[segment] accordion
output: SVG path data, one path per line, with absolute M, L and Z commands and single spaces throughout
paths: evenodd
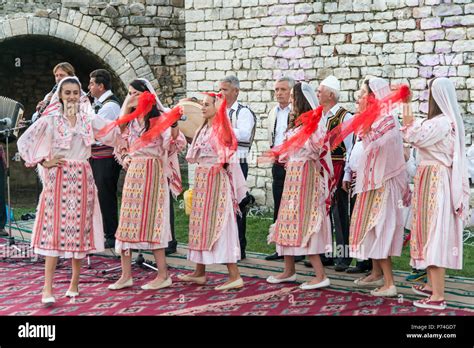
M 9 135 L 9 140 L 15 140 L 19 135 L 19 129 L 17 129 L 19 124 L 23 119 L 24 115 L 24 108 L 22 104 L 18 102 L 6 97 L 0 96 L 0 139 L 5 139 L 6 135 L 5 130 L 15 128 Z

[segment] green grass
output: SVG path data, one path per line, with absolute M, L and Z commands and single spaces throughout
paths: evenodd
M 247 216 L 247 250 L 260 253 L 269 254 L 273 253 L 275 249 L 274 245 L 267 245 L 267 239 L 268 231 L 272 221 L 272 215 L 268 214 L 263 216 L 255 217 Z M 180 204 L 176 201 L 175 206 L 175 225 L 176 237 L 179 243 L 186 244 L 188 241 L 188 231 L 189 217 L 185 214 L 184 209 L 179 208 Z M 464 245 L 464 264 L 463 269 L 458 271 L 454 270 L 447 270 L 447 275 L 469 277 L 474 278 L 474 246 Z M 408 246 L 403 249 L 402 256 L 392 258 L 394 270 L 411 271 L 410 262 L 409 248 Z M 20 222 L 20 216 L 25 213 L 34 212 L 35 207 L 27 206 L 13 206 L 14 217 Z
M 175 204 L 175 230 L 176 238 L 179 243 L 182 243 L 187 244 L 188 240 L 188 234 L 189 216 L 185 214 L 184 209 L 180 209 L 178 208 L 178 204 Z
M 262 217 L 255 217 L 247 216 L 247 228 L 246 232 L 247 242 L 247 250 L 252 251 L 268 254 L 273 254 L 275 251 L 275 245 L 273 244 L 269 245 L 267 242 L 267 238 L 270 225 L 273 223 L 273 214 L 269 215 L 265 215 Z

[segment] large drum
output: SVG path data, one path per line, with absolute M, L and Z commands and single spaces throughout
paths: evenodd
M 182 106 L 183 110 L 183 115 L 187 119 L 178 121 L 178 127 L 183 133 L 187 139 L 192 140 L 197 130 L 203 125 L 204 121 L 202 114 L 202 106 L 198 103 L 193 101 L 187 100 L 181 100 L 178 105 Z

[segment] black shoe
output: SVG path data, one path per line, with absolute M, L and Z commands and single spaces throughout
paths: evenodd
M 27 221 L 31 219 L 35 219 L 35 214 L 33 213 L 25 213 L 27 214 L 22 214 L 20 218 L 21 220 L 26 221 Z
M 0 236 L 2 237 L 9 236 L 8 232 L 3 228 L 1 229 L 0 230 Z
M 244 252 L 242 253 L 241 254 L 241 260 L 247 259 L 246 258 L 246 253 Z
M 363 273 L 366 272 L 357 266 L 354 267 L 350 267 L 346 269 L 346 273 L 351 274 Z
M 106 249 L 115 248 L 115 239 L 108 238 L 105 240 L 104 247 Z
M 369 267 L 365 267 L 357 263 L 355 267 L 351 267 L 347 269 L 346 268 L 346 273 L 353 274 L 360 273 L 364 273 L 369 271 L 370 269 Z
M 321 258 L 321 263 L 322 261 L 323 266 L 333 266 L 334 264 L 334 259 L 330 258 Z
M 246 196 L 239 204 L 240 207 L 245 207 L 249 205 L 251 205 L 255 203 L 255 197 L 247 192 L 246 191 Z
M 347 265 L 343 263 L 339 263 L 341 264 L 337 264 L 334 269 L 335 269 L 336 272 L 343 272 L 347 270 L 348 269 L 348 265 Z
M 265 260 L 275 260 L 282 259 L 285 257 L 282 255 L 277 255 L 279 254 L 275 252 L 274 254 L 269 255 L 265 257 Z
M 312 265 L 310 261 L 304 261 L 304 266 L 311 268 L 312 268 Z
M 305 256 L 303 255 L 299 256 L 295 256 L 294 259 L 295 262 L 299 262 L 304 260 L 305 258 Z
M 167 256 L 173 254 L 177 252 L 176 248 L 166 248 L 165 251 L 165 255 Z

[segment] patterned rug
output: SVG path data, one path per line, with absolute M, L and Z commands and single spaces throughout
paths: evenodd
M 344 316 L 415 315 L 455 315 L 459 316 L 474 315 L 474 311 L 449 308 L 444 311 L 425 310 L 414 307 L 411 302 L 402 298 L 389 299 L 377 298 L 360 293 L 331 289 L 305 291 L 299 290 L 297 283 L 277 284 L 267 284 L 265 279 L 254 277 L 244 277 L 245 288 L 223 292 L 215 291 L 213 287 L 225 281 L 226 275 L 215 273 L 208 273 L 208 283 L 204 286 L 195 285 L 178 281 L 176 275 L 190 272 L 175 268 L 169 268 L 174 281 L 171 287 L 158 290 L 143 290 L 139 287 L 155 277 L 154 271 L 133 265 L 134 287 L 117 291 L 109 291 L 106 286 L 117 280 L 120 274 L 120 270 L 102 274 L 103 270 L 121 265 L 118 259 L 93 255 L 89 269 L 85 263 L 81 274 L 80 291 L 81 295 L 74 299 L 64 297 L 70 278 L 70 260 L 60 260 L 55 275 L 55 283 L 56 305 L 46 309 L 39 301 L 44 278 L 44 262 L 41 258 L 35 262 L 19 260 L 0 261 L 0 315 L 47 316 L 144 316 L 167 315 L 189 315 L 212 316 L 218 315 L 245 316 L 303 316 L 340 315 Z

